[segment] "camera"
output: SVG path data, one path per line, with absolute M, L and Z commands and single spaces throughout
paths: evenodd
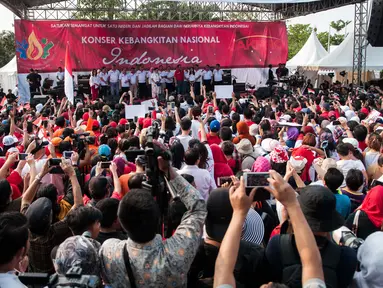
M 95 288 L 100 287 L 101 281 L 99 277 L 94 275 L 82 275 L 82 269 L 78 267 L 73 267 L 68 270 L 65 276 L 54 274 L 50 276 L 46 273 L 20 273 L 18 276 L 19 280 L 25 285 L 29 285 L 33 287 L 66 288 L 72 287 L 83 288 Z
M 269 186 L 269 181 L 268 183 L 267 178 L 271 177 L 269 173 L 248 172 L 243 174 L 244 179 L 246 188 L 245 189 L 247 195 L 249 195 L 253 189 L 256 189 L 256 192 L 253 201 L 260 201 L 269 200 L 270 198 L 270 194 L 268 190 L 263 187 L 265 187 Z
M 344 226 L 343 226 L 338 229 L 332 232 L 332 237 L 335 242 L 339 245 L 342 246 L 346 246 L 351 248 L 357 251 L 362 244 L 365 243 L 363 239 L 357 237 L 351 230 Z

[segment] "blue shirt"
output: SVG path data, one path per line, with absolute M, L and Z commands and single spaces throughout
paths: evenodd
M 351 202 L 348 196 L 340 194 L 335 194 L 336 202 L 336 211 L 339 213 L 346 219 L 350 213 L 351 207 Z

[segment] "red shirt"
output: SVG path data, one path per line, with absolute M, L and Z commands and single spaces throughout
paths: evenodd
M 367 147 L 367 143 L 366 145 L 365 141 L 359 141 L 358 144 L 359 142 L 358 146 L 362 151 L 363 152 Z
M 251 125 L 255 124 L 253 121 L 249 120 L 245 120 L 245 122 L 250 128 Z
M 207 135 L 207 141 L 209 145 L 215 144 L 220 145 L 220 143 L 223 141 L 218 137 L 220 136 L 215 135 L 211 135 L 210 133 L 208 134 Z
M 177 81 L 183 81 L 184 79 L 184 71 L 182 70 L 177 70 L 179 69 L 175 70 L 174 76 Z

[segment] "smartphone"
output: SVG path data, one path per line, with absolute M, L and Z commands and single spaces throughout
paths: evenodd
M 246 172 L 248 173 L 244 173 L 245 186 L 248 188 L 261 187 L 269 186 L 269 182 L 267 180 L 270 176 L 270 174 L 269 173 L 259 172 Z
M 110 161 L 108 162 L 101 162 L 101 167 L 102 169 L 106 169 L 110 167 L 111 163 Z
M 174 109 L 175 107 L 175 102 L 168 102 L 167 104 L 167 108 L 170 109 Z
M 71 159 L 71 157 L 73 153 L 73 151 L 64 151 L 63 154 L 64 158 L 67 159 Z
M 230 186 L 232 184 L 232 180 L 231 177 L 218 177 L 217 182 L 218 186 L 221 186 L 226 183 L 229 183 Z
M 59 166 L 62 161 L 62 159 L 60 158 L 53 158 L 49 159 L 49 167 L 55 166 Z
M 19 156 L 19 160 L 26 160 L 26 159 L 28 155 L 28 153 L 20 153 Z
M 261 201 L 268 200 L 270 199 L 270 195 L 269 191 L 264 188 L 265 187 L 269 186 L 269 182 L 266 179 L 270 177 L 269 173 L 268 173 L 249 172 L 251 173 L 244 173 L 243 175 L 245 182 L 245 186 L 246 186 L 245 190 L 247 195 L 251 194 L 252 189 L 256 189 L 256 192 L 253 201 Z
M 134 116 L 134 123 L 137 123 L 138 121 L 138 116 Z
M 208 112 L 211 113 L 213 113 L 213 107 L 211 106 L 208 107 Z

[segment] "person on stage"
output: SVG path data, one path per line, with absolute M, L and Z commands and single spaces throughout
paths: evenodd
M 100 96 L 105 100 L 108 94 L 108 75 L 106 67 L 102 67 L 101 72 L 99 74 L 100 83 L 101 87 L 101 94 Z
M 269 87 L 273 87 L 271 86 L 275 83 L 274 79 L 274 77 L 275 79 L 274 74 L 272 70 L 272 66 L 271 64 L 267 67 L 269 67 L 268 75 L 268 79 L 266 83 Z
M 119 77 L 120 82 L 121 92 L 124 93 L 129 91 L 130 83 L 130 73 L 127 73 L 127 69 L 125 67 L 122 71 L 122 72 Z
M 220 67 L 220 64 L 216 64 L 216 68 L 213 70 L 214 82 L 214 86 L 217 85 L 222 85 L 223 81 L 223 71 Z
M 116 65 L 114 64 L 113 63 L 112 68 L 108 73 L 108 78 L 110 85 L 111 92 L 111 96 L 115 98 L 119 97 L 119 78 L 120 74 L 119 70 L 116 69 Z
M 147 73 L 148 72 L 144 71 L 144 66 L 142 65 L 141 64 L 140 69 L 137 73 L 138 83 L 138 93 L 139 97 L 141 100 L 145 100 L 148 89 L 147 88 Z
M 160 91 L 161 82 L 160 81 L 160 75 L 156 66 L 151 74 L 150 79 L 150 80 L 152 96 L 153 99 L 157 99 Z
M 199 65 L 197 64 L 194 65 L 195 76 L 194 91 L 195 95 L 201 95 L 201 90 L 202 74 L 203 70 L 199 68 Z
M 137 75 L 136 71 L 134 66 L 132 66 L 129 73 L 130 85 L 130 90 L 132 93 L 134 98 L 138 97 L 137 96 L 138 89 L 137 82 L 138 82 Z
M 165 80 L 166 82 L 166 88 L 168 91 L 168 93 L 172 93 L 174 90 L 174 72 L 172 71 L 170 66 L 167 66 L 167 75 Z
M 64 83 L 64 73 L 62 67 L 58 67 L 58 72 L 56 74 L 57 86 L 63 85 Z
M 97 74 L 97 70 L 95 69 L 93 69 L 91 73 L 91 76 L 89 80 L 89 84 L 91 89 L 91 93 L 92 99 L 93 101 L 98 99 L 99 94 L 100 80 L 99 76 Z
M 207 93 L 211 91 L 212 91 L 212 87 L 213 81 L 212 83 L 213 79 L 212 78 L 213 74 L 211 70 L 209 65 L 206 65 L 205 70 L 203 72 L 203 85 L 206 86 L 206 91 Z

